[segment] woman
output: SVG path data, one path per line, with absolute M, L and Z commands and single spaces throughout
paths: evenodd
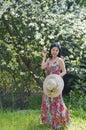
M 52 100 L 50 100 L 52 99 L 43 93 L 42 101 L 41 112 L 41 116 L 42 122 L 48 126 L 52 126 L 54 129 L 55 130 L 60 129 L 58 128 L 62 128 L 66 126 L 67 126 L 70 120 L 70 116 L 67 108 L 64 103 L 62 98 L 62 94 L 61 94 L 57 97 Z M 41 69 L 45 69 L 45 73 L 47 77 L 49 75 L 52 74 L 57 74 L 61 76 L 62 77 L 66 74 L 66 70 L 64 60 L 60 57 L 61 53 L 61 49 L 59 44 L 57 43 L 53 43 L 50 48 L 49 53 L 49 57 L 50 58 L 46 59 L 46 53 L 47 55 L 46 51 L 43 51 L 42 54 L 43 58 L 41 66 Z

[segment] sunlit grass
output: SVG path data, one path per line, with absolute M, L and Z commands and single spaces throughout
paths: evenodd
M 13 112 L 7 111 L 9 112 L 2 112 L 1 110 L 0 115 L 0 130 L 52 130 L 52 128 L 49 128 L 45 126 L 42 124 L 40 124 L 40 110 L 23 110 L 19 111 L 15 111 Z M 72 120 L 71 121 L 70 128 L 69 126 L 68 130 L 86 130 L 86 113 L 82 110 L 72 111 L 72 110 L 70 111 Z
M 36 96 L 32 96 L 30 100 L 32 102 L 29 105 L 29 106 L 28 110 L 19 110 L 13 111 L 13 112 L 9 110 L 7 111 L 2 111 L 1 109 L 0 114 L 0 130 L 53 130 L 52 128 L 48 128 L 48 127 L 40 123 L 40 109 L 41 103 L 40 96 L 42 95 L 34 95 Z M 69 100 L 68 97 L 65 101 L 67 105 L 67 106 L 69 109 L 71 117 L 71 122 L 69 128 L 66 130 L 86 130 L 86 114 L 85 110 L 80 106 L 83 105 L 83 104 L 79 102 L 79 105 L 76 101 L 76 99 L 74 99 L 73 98 L 74 102 L 71 101 L 72 104 L 68 104 L 67 99 Z M 84 101 L 84 96 L 83 99 Z M 72 100 L 72 96 L 71 99 Z M 37 101 L 38 99 L 38 103 Z

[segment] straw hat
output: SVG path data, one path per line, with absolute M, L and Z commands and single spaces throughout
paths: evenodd
M 49 75 L 45 78 L 45 79 L 43 83 L 43 90 L 45 94 L 49 97 L 53 98 L 57 97 L 61 94 L 64 87 L 64 82 L 61 76 L 60 76 L 56 74 L 51 74 Z

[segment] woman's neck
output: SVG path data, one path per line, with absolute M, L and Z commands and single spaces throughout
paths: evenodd
M 58 57 L 53 57 L 52 56 L 51 61 L 54 61 L 58 59 Z
M 58 58 L 57 55 L 56 57 L 53 57 L 50 59 L 54 60 Z

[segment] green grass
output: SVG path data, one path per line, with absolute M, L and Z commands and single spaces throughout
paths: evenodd
M 20 111 L 16 111 L 12 112 L 8 111 L 9 112 L 0 112 L 0 130 L 52 130 L 52 128 L 48 128 L 42 124 L 40 124 L 40 110 L 22 110 Z M 86 115 L 84 111 L 82 110 L 77 110 L 75 111 L 70 111 L 71 113 L 72 121 L 69 128 L 67 129 L 70 130 L 86 130 Z
M 19 110 L 11 112 L 10 110 L 6 111 L 2 111 L 1 109 L 0 113 L 0 130 L 52 130 L 52 128 L 49 128 L 45 126 L 42 124 L 40 124 L 40 112 L 41 100 L 38 99 L 40 99 L 40 95 L 34 95 L 36 96 L 32 96 L 30 100 L 32 102 L 29 105 L 29 106 L 28 110 Z M 79 105 L 77 102 L 72 103 L 74 104 L 67 104 L 68 109 L 69 107 L 71 118 L 71 123 L 69 128 L 67 129 L 70 130 L 86 130 L 86 114 L 85 110 L 80 106 L 82 106 L 82 102 L 81 105 L 79 101 Z M 67 102 L 68 97 L 67 99 L 65 99 L 66 104 Z M 76 99 L 72 99 L 75 100 L 76 102 Z M 83 99 L 84 101 L 84 96 Z

